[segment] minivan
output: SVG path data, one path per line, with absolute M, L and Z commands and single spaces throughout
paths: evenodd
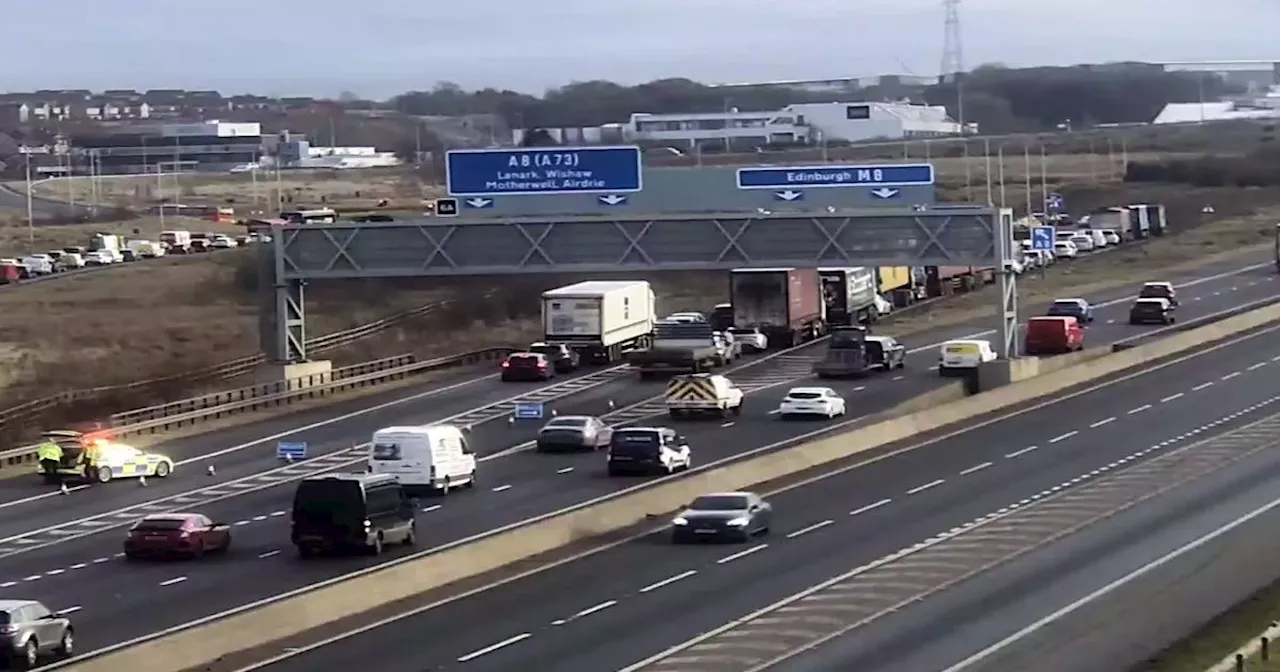
M 476 457 L 462 431 L 457 427 L 449 425 L 387 427 L 376 431 L 370 442 L 368 463 L 370 473 L 391 475 L 410 494 L 422 491 L 446 494 L 455 486 L 473 487 L 476 480 Z
M 291 539 L 301 557 L 308 558 L 328 552 L 355 550 L 377 555 L 383 552 L 387 544 L 401 543 L 407 545 L 416 544 L 415 501 L 404 494 L 394 476 L 383 474 L 355 474 L 331 473 L 304 478 L 298 484 L 292 505 Z
M 1077 318 L 1068 316 L 1042 316 L 1030 318 L 1027 323 L 1024 345 L 1024 352 L 1028 355 L 1041 355 L 1066 353 L 1084 349 L 1084 331 Z

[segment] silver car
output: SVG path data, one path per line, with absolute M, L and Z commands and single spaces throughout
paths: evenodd
M 768 534 L 772 518 L 772 506 L 759 495 L 749 492 L 729 492 L 704 495 L 694 499 L 684 511 L 672 521 L 672 540 L 676 543 L 695 541 L 731 539 L 737 541 L 748 541 L 752 536 Z
M 599 418 L 592 416 L 560 416 L 553 419 L 540 430 L 537 436 L 535 450 L 541 452 L 599 450 L 609 446 L 613 431 Z
M 13 666 L 19 669 L 30 669 L 36 667 L 42 656 L 70 657 L 74 651 L 74 629 L 69 619 L 49 609 L 40 602 L 31 600 L 0 600 L 0 644 Z

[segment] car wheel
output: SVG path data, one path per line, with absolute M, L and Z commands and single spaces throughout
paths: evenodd
M 71 657 L 74 653 L 74 638 L 73 631 L 69 629 L 64 631 L 62 638 L 56 650 L 56 654 L 60 657 Z
M 18 652 L 14 659 L 15 667 L 19 669 L 31 669 L 37 666 L 39 659 L 39 650 L 37 640 L 32 636 L 23 646 L 20 652 Z
M 375 538 L 373 543 L 369 548 L 369 553 L 374 556 L 381 556 L 384 551 L 383 539 L 380 532 Z
M 166 462 L 161 462 L 156 466 L 155 476 L 159 478 L 164 478 L 170 475 L 171 471 L 170 465 Z
M 229 552 L 231 545 L 231 540 L 229 535 L 220 545 L 213 550 L 213 554 L 221 556 L 225 555 Z
M 95 480 L 99 483 L 107 483 L 113 478 L 111 468 L 96 468 L 92 472 Z
M 205 551 L 204 547 L 203 542 L 191 551 L 191 558 L 197 560 L 203 558 Z
M 403 541 L 405 546 L 412 546 L 416 545 L 416 525 L 411 524 Z

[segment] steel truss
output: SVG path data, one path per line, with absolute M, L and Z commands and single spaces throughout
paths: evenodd
M 323 278 L 471 275 L 638 270 L 707 270 L 751 267 L 822 265 L 992 265 L 998 258 L 995 209 L 959 208 L 917 211 L 866 210 L 813 215 L 740 213 L 706 216 L 523 218 L 519 219 L 454 221 L 429 219 L 383 223 L 344 223 L 285 227 L 279 230 L 280 270 L 283 278 Z

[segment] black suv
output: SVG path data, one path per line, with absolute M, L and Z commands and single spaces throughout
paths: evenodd
M 1129 315 L 1129 323 L 1135 325 L 1156 323 L 1166 325 L 1173 324 L 1175 320 L 1174 312 L 1175 308 L 1172 302 L 1165 298 L 1138 298 L 1131 307 Z

